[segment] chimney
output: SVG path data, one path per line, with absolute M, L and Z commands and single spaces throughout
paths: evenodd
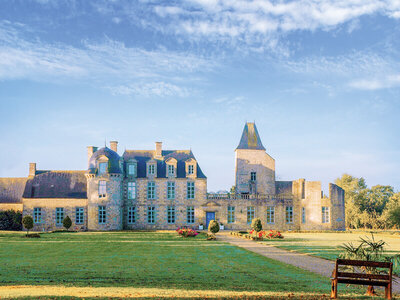
M 155 151 L 155 158 L 161 158 L 162 156 L 162 142 L 156 142 L 155 145 L 156 146 Z
M 117 148 L 118 142 L 116 141 L 110 141 L 110 149 L 114 151 L 115 152 L 117 152 Z
M 92 146 L 88 146 L 87 149 L 88 161 L 88 163 L 90 159 L 93 154 L 93 153 L 97 151 L 98 147 Z
M 35 176 L 36 172 L 36 163 L 29 163 L 29 177 L 31 177 Z

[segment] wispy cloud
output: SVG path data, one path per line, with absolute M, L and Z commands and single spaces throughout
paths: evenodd
M 355 80 L 349 83 L 349 87 L 350 86 L 357 89 L 368 90 L 375 90 L 387 88 L 391 88 L 400 86 L 400 74 L 395 74 L 397 75 L 390 75 L 377 78 L 365 79 L 361 79 Z
M 164 97 L 168 96 L 187 97 L 194 92 L 190 89 L 161 81 L 159 82 L 153 82 L 147 83 L 126 85 L 112 86 L 107 88 L 115 95 L 121 95 L 138 96 L 149 97 L 153 96 Z

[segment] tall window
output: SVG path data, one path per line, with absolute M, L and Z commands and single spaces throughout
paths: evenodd
M 155 173 L 155 165 L 153 164 L 149 164 L 148 167 L 148 175 L 154 175 Z
M 190 199 L 194 199 L 195 197 L 195 183 L 193 182 L 187 182 L 187 198 Z
M 132 164 L 128 164 L 128 175 L 131 176 L 135 176 L 136 174 L 136 168 L 135 164 L 131 163 Z
M 188 173 L 189 175 L 194 174 L 194 165 L 189 165 L 188 168 Z
M 293 207 L 291 206 L 287 206 L 286 209 L 286 223 L 289 224 L 293 223 Z
M 60 226 L 61 225 L 63 224 L 64 214 L 64 208 L 60 207 L 57 207 L 56 210 L 56 225 Z
M 168 165 L 168 176 L 174 176 L 175 172 L 175 166 L 173 165 Z
M 302 223 L 305 224 L 306 222 L 306 211 L 305 207 L 302 207 Z
M 330 223 L 330 208 L 328 207 L 322 207 L 322 223 Z
M 106 222 L 106 206 L 98 206 L 98 220 L 99 224 L 105 224 Z
M 128 182 L 128 199 L 136 199 L 136 183 L 134 182 Z
M 41 208 L 37 207 L 35 207 L 34 210 L 34 223 L 42 223 L 42 212 Z
M 195 214 L 194 207 L 192 206 L 188 206 L 187 209 L 187 223 L 189 224 L 193 224 L 195 221 Z
M 136 207 L 132 206 L 130 207 L 128 207 L 127 218 L 127 222 L 128 224 L 132 224 L 136 222 Z
M 175 222 L 175 206 L 168 206 L 167 209 L 167 223 L 170 224 L 174 224 Z
M 251 172 L 251 181 L 256 181 L 256 172 Z
M 267 206 L 267 224 L 274 224 L 275 222 L 275 206 Z
M 107 172 L 107 168 L 108 164 L 107 162 L 103 162 L 99 163 L 99 172 L 100 176 L 101 174 L 105 174 Z
M 75 212 L 75 223 L 78 224 L 83 224 L 84 222 L 84 208 L 82 207 L 76 207 Z
M 98 191 L 99 195 L 99 199 L 100 198 L 106 197 L 106 181 L 100 180 L 102 181 L 99 181 Z
M 153 206 L 148 206 L 147 211 L 147 222 L 150 224 L 154 224 L 155 222 L 155 207 Z
M 250 224 L 251 224 L 251 223 L 255 216 L 255 208 L 251 206 L 249 207 L 247 207 L 247 223 Z
M 228 212 L 227 218 L 227 222 L 230 223 L 234 223 L 235 221 L 235 207 L 233 206 L 228 206 L 228 209 L 227 214 Z
M 147 191 L 147 198 L 150 199 L 155 199 L 155 182 L 148 182 Z
M 167 199 L 175 199 L 175 182 L 168 182 L 167 185 Z

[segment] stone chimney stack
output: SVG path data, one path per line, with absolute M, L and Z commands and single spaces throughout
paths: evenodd
M 97 151 L 98 147 L 92 146 L 88 146 L 87 149 L 88 161 L 88 163 L 90 159 L 93 154 L 93 153 Z
M 156 142 L 155 145 L 155 158 L 161 158 L 162 156 L 162 142 Z
M 31 177 L 35 176 L 36 172 L 36 163 L 29 163 L 29 177 Z
M 118 141 L 110 141 L 110 149 L 116 152 L 117 152 L 117 149 Z

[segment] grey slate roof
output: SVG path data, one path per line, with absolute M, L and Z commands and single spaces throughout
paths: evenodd
M 0 203 L 20 203 L 21 201 L 22 196 L 24 192 L 26 182 L 27 182 L 28 178 L 0 178 Z
M 275 184 L 276 194 L 292 194 L 292 181 L 275 181 Z
M 266 150 L 263 145 L 262 143 L 256 127 L 255 123 L 251 123 L 249 122 L 245 124 L 245 125 L 240 142 L 237 148 L 235 149 L 242 149 L 261 150 Z
M 112 150 L 107 147 L 104 147 L 94 152 L 89 161 L 89 165 L 88 170 L 89 173 L 93 174 L 97 172 L 97 160 L 100 156 L 104 156 L 108 158 L 109 159 L 108 164 L 108 172 L 111 173 L 122 173 L 122 171 L 120 168 L 119 164 L 120 156 L 116 152 Z
M 87 180 L 85 176 L 85 171 L 37 171 L 35 176 L 33 178 L 29 178 L 26 184 L 23 196 L 25 198 L 78 198 L 82 199 L 87 198 Z
M 156 159 L 157 165 L 157 178 L 166 178 L 166 165 L 165 161 L 170 158 L 175 158 L 177 161 L 177 178 L 186 178 L 185 165 L 185 161 L 191 158 L 195 159 L 195 158 L 191 150 L 163 150 L 162 153 L 163 159 Z M 155 154 L 155 150 L 126 150 L 123 155 L 123 160 L 126 162 L 131 159 L 135 159 L 137 162 L 137 178 L 145 178 L 147 174 L 146 173 L 146 163 L 150 160 L 154 159 Z M 197 163 L 197 178 L 206 178 L 206 177 Z

